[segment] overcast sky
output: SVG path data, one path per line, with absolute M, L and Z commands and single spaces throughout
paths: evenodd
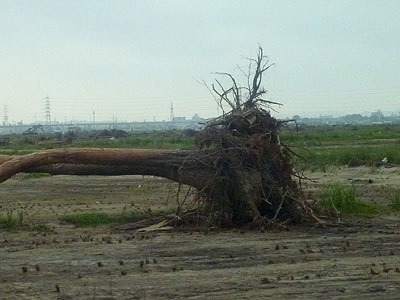
M 44 97 L 51 97 L 52 118 L 60 121 L 75 119 L 91 119 L 94 110 L 98 120 L 110 120 L 114 114 L 120 120 L 161 120 L 169 118 L 170 102 L 174 103 L 175 115 L 190 117 L 195 113 L 205 117 L 215 116 L 217 108 L 207 89 L 197 82 L 204 80 L 210 83 L 214 76 L 211 72 L 221 71 L 230 72 L 240 77 L 235 65 L 247 65 L 243 57 L 255 56 L 259 43 L 275 65 L 268 72 L 263 85 L 269 90 L 269 99 L 284 103 L 277 116 L 333 114 L 356 112 L 400 110 L 400 0 L 326 1 L 322 0 L 280 1 L 163 0 L 156 1 L 88 0 L 48 1 L 36 0 L 0 0 L 0 116 L 4 105 L 8 106 L 10 120 L 29 122 L 44 119 Z

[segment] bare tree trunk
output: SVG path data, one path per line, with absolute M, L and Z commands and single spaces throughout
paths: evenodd
M 48 150 L 21 156 L 0 156 L 0 183 L 5 181 L 14 175 L 20 172 L 45 172 L 55 175 L 59 174 L 72 175 L 150 175 L 162 177 L 193 186 L 199 189 L 203 188 L 208 171 L 193 163 L 184 165 L 186 159 L 193 152 L 189 151 L 126 149 L 74 148 L 76 149 L 64 149 Z

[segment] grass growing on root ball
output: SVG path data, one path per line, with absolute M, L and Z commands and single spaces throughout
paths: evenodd
M 385 211 L 385 207 L 375 204 L 366 203 L 360 199 L 354 186 L 347 186 L 343 185 L 336 183 L 338 184 L 327 185 L 323 187 L 320 199 L 316 204 L 316 211 L 322 215 L 335 216 L 339 213 L 341 217 L 358 216 L 372 216 L 384 211 Z

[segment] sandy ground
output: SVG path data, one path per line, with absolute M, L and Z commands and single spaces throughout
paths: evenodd
M 24 212 L 24 222 L 31 224 L 46 224 L 54 230 L 46 233 L 30 230 L 0 231 L 0 299 L 177 299 L 181 298 L 198 299 L 259 299 L 269 297 L 287 299 L 299 298 L 308 299 L 322 298 L 345 299 L 400 299 L 400 217 L 394 214 L 368 219 L 349 220 L 346 225 L 326 228 L 298 227 L 282 232 L 245 232 L 238 230 L 213 232 L 177 231 L 142 233 L 116 231 L 113 226 L 102 226 L 94 228 L 75 228 L 58 221 L 62 215 L 87 211 L 98 211 L 116 214 L 133 207 L 160 209 L 172 208 L 175 204 L 174 191 L 178 185 L 165 180 L 130 176 L 112 177 L 79 177 L 59 176 L 28 179 L 23 175 L 19 175 L 0 186 L 0 211 L 3 215 L 8 209 Z M 369 168 L 342 168 L 323 173 L 310 173 L 305 175 L 314 180 L 303 185 L 310 198 L 316 196 L 319 185 L 337 181 L 356 185 L 367 201 L 385 203 L 388 189 L 400 184 L 400 173 L 398 168 L 373 169 Z

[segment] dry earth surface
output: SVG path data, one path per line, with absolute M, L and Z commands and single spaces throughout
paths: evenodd
M 312 299 L 316 298 L 347 299 L 400 299 L 400 217 L 395 214 L 384 215 L 373 218 L 347 220 L 345 225 L 325 228 L 302 226 L 285 231 L 252 232 L 236 230 L 215 231 L 177 230 L 162 232 L 141 233 L 130 231 L 116 231 L 114 225 L 104 225 L 94 228 L 77 228 L 60 222 L 60 217 L 67 214 L 94 211 L 118 214 L 132 208 L 170 209 L 175 206 L 175 196 L 176 184 L 162 179 L 132 176 L 108 177 L 82 177 L 60 176 L 29 179 L 22 174 L 0 185 L 0 210 L 2 214 L 11 209 L 24 212 L 24 222 L 31 224 L 46 224 L 53 229 L 48 233 L 20 229 L 8 231 L 0 228 L 0 299 L 224 299 L 297 298 Z M 303 184 L 309 198 L 315 198 L 321 184 L 337 181 L 356 185 L 363 198 L 372 202 L 387 203 L 386 191 L 392 187 L 400 184 L 400 173 L 398 168 L 344 168 L 306 175 L 313 180 Z

